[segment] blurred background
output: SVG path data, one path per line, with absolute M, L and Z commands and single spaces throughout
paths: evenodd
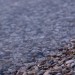
M 14 67 L 23 65 L 23 63 L 27 62 L 31 62 L 36 61 L 33 58 L 33 56 L 35 56 L 37 60 L 37 58 L 41 58 L 49 54 L 51 52 L 49 51 L 57 50 L 58 47 L 62 46 L 70 40 L 70 39 L 75 37 L 75 0 L 0 0 L 0 69 L 8 70 L 9 71 L 14 70 Z

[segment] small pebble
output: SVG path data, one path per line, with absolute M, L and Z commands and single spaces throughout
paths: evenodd
M 24 67 L 26 68 L 21 68 L 17 71 L 16 75 L 75 75 L 75 50 L 72 46 L 70 49 L 70 46 L 67 46 L 67 48 L 63 48 L 59 50 L 61 51 L 58 50 L 58 52 L 51 51 L 50 55 L 48 55 L 48 56 L 43 58 L 39 58 L 39 60 L 37 60 L 36 64 L 32 63 L 34 64 L 29 64 L 27 63 Z M 25 67 L 27 64 L 28 68 Z M 11 69 L 8 70 L 11 71 Z

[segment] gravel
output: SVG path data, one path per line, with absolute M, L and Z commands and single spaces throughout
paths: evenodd
M 44 60 L 39 60 L 41 61 L 36 62 L 36 64 L 26 65 L 24 68 L 24 66 L 22 67 L 18 70 L 17 71 L 15 75 L 75 75 L 75 49 L 74 47 L 73 49 L 74 45 L 71 46 L 73 47 L 68 47 L 68 44 L 65 49 L 65 45 L 62 49 L 62 50 L 61 52 L 58 48 L 58 52 L 62 54 L 58 55 L 56 52 L 56 55 L 48 55 L 47 58 L 46 56 Z M 71 44 L 75 44 L 72 42 L 71 42 Z M 28 68 L 25 67 L 27 66 Z
M 12 66 L 12 69 L 17 69 L 17 67 L 23 66 L 24 63 L 31 63 L 33 60 L 34 62 L 37 61 L 39 58 L 39 60 L 44 57 L 50 54 L 50 51 L 55 51 L 59 48 L 64 46 L 68 41 L 69 43 L 70 38 L 74 38 L 75 36 L 75 4 L 75 0 L 55 0 L 57 1 L 53 0 L 0 0 L 0 71 L 1 69 L 0 73 L 1 75 L 3 71 L 8 71 Z

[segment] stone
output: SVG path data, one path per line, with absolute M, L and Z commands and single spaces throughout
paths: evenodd
M 56 75 L 63 75 L 61 73 L 57 73 Z
M 16 74 L 17 75 L 21 75 L 26 74 L 26 68 L 25 67 L 21 67 Z
M 24 64 L 19 70 L 15 72 L 15 75 L 74 75 L 75 73 L 75 57 L 74 53 L 71 52 L 75 52 L 75 49 L 71 48 L 73 49 L 69 48 L 66 49 L 65 47 L 63 51 L 58 51 L 54 53 L 52 50 L 52 54 L 46 56 L 42 58 L 37 58 L 39 59 L 35 62 L 31 62 L 27 63 L 25 62 Z M 9 73 L 8 71 L 9 71 L 12 72 L 13 72 L 14 68 L 12 71 L 12 67 L 11 67 L 8 69 L 9 70 L 4 72 L 6 75 L 11 75 L 7 73 Z M 13 75 L 13 74 L 14 73 L 10 74 Z
M 74 61 L 71 65 L 72 69 L 73 68 L 75 67 L 75 63 Z
M 66 61 L 66 66 L 71 67 L 72 65 L 73 62 L 74 64 L 74 60 L 70 60 Z
M 61 68 L 61 66 L 54 65 L 56 66 L 52 67 L 56 70 L 60 70 Z
M 48 70 L 42 75 L 50 75 L 49 72 L 50 74 L 50 70 Z

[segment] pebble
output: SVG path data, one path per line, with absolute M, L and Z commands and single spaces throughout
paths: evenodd
M 60 67 L 56 65 L 53 67 L 55 70 L 59 70 L 60 68 Z
M 71 67 L 73 66 L 74 60 L 70 60 L 66 61 L 66 66 Z
M 16 75 L 75 75 L 75 51 L 74 47 L 72 48 L 62 48 L 62 50 L 57 52 L 55 52 L 51 51 L 50 55 L 47 56 L 43 58 L 39 58 L 36 63 L 35 65 L 35 63 L 31 63 L 31 62 L 26 64 L 24 67 L 22 67 L 17 71 Z M 26 67 L 27 64 L 27 69 Z M 10 68 L 9 70 L 11 70 Z
M 50 70 L 48 70 L 42 75 L 50 75 L 49 72 L 50 74 Z
M 75 67 L 75 63 L 72 63 L 71 66 L 73 69 Z
M 56 75 L 63 75 L 61 73 L 57 73 Z
M 74 60 L 70 60 L 66 61 L 66 64 L 69 64 L 74 63 Z

